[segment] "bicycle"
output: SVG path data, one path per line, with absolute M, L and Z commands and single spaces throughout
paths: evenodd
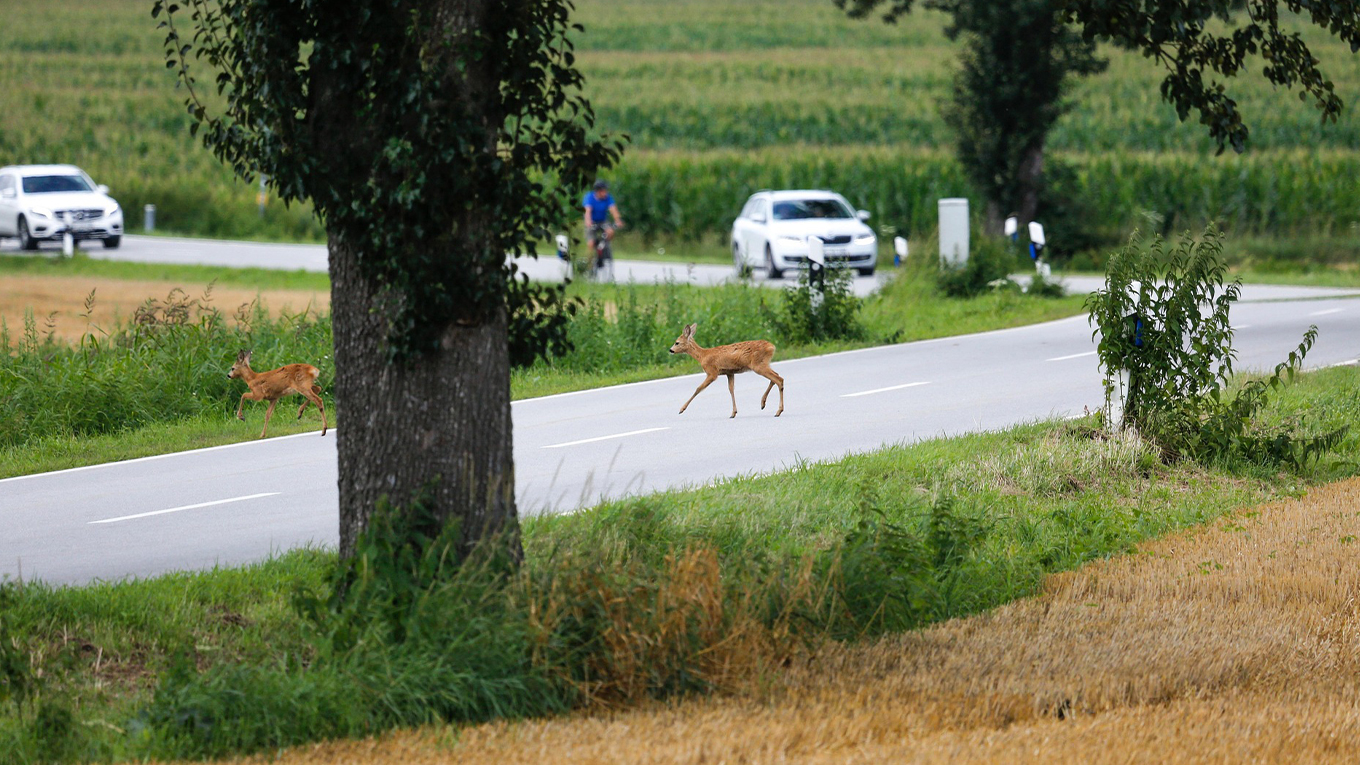
M 593 223 L 590 228 L 590 238 L 593 244 L 593 251 L 591 261 L 589 265 L 589 275 L 592 280 L 610 282 L 614 281 L 614 262 L 612 254 L 612 227 L 605 223 Z

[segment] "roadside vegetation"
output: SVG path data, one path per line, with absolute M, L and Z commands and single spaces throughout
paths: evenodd
M 944 15 L 918 11 L 894 26 L 849 19 L 828 0 L 731 4 L 702 0 L 671 2 L 581 2 L 579 60 L 601 127 L 628 133 L 633 141 L 612 181 L 634 239 L 625 239 L 621 254 L 656 253 L 727 261 L 725 233 L 746 195 L 762 187 L 832 187 L 871 212 L 885 242 L 896 232 L 924 242 L 935 228 L 938 197 L 970 196 L 979 215 L 982 207 L 953 158 L 950 133 L 938 109 L 949 85 L 957 47 L 943 36 Z M 1169 235 L 1215 221 L 1236 240 L 1260 245 L 1228 252 L 1228 257 L 1324 270 L 1360 255 L 1355 177 L 1360 155 L 1360 117 L 1349 108 L 1335 124 L 1321 125 L 1310 104 L 1281 98 L 1263 78 L 1234 82 L 1234 94 L 1252 128 L 1249 154 L 1218 156 L 1201 125 L 1181 122 L 1160 99 L 1158 68 L 1130 51 L 1101 50 L 1111 60 L 1108 72 L 1078 82 L 1071 97 L 1075 106 L 1050 133 L 1048 229 L 1052 256 L 1074 256 L 1076 265 L 1098 269 L 1107 246 L 1119 244 L 1131 228 Z M 262 218 L 255 208 L 255 187 L 238 182 L 189 136 L 180 94 L 162 63 L 161 37 L 140 0 L 63 0 L 55 4 L 18 0 L 0 60 L 13 107 L 0 116 L 0 163 L 71 160 L 111 186 L 135 226 L 145 203 L 157 204 L 160 229 L 203 236 L 320 241 L 320 229 L 307 208 L 270 202 Z M 1301 32 L 1348 104 L 1360 103 L 1360 59 L 1306 24 Z M 99 36 L 43 21 L 53 12 L 101 29 Z
M 0 320 L 0 478 L 248 440 L 262 427 L 264 406 L 246 406 L 246 424 L 233 419 L 242 386 L 225 376 L 238 349 L 253 348 L 260 369 L 302 361 L 319 367 L 328 410 L 343 424 L 329 391 L 334 372 L 329 317 L 314 310 L 276 311 L 262 301 L 232 304 L 216 299 L 217 280 L 188 292 L 165 280 L 155 293 L 127 307 L 119 322 L 98 322 L 88 317 L 100 307 L 99 289 L 63 321 L 78 328 L 73 334 L 58 334 L 46 308 L 35 306 L 18 325 Z M 517 399 L 696 372 L 692 361 L 666 352 L 685 323 L 698 322 L 705 345 L 763 337 L 778 345 L 778 359 L 1023 325 L 1078 314 L 1081 296 L 1046 298 L 1023 294 L 1017 287 L 989 288 L 969 299 L 945 298 L 932 267 L 914 262 L 873 297 L 859 300 L 833 273 L 827 298 L 814 313 L 806 282 L 778 290 L 746 283 L 701 288 L 683 284 L 611 285 L 574 281 L 566 292 L 575 307 L 566 328 L 573 349 L 513 371 L 512 396 Z M 111 263 L 83 258 L 52 263 L 42 258 L 0 257 L 0 273 L 96 274 L 115 279 L 126 277 L 212 278 L 239 285 L 245 278 L 226 269 Z M 325 288 L 325 275 L 262 273 L 266 283 Z M 270 433 L 281 436 L 316 429 L 317 419 L 276 417 Z
M 444 719 L 463 721 L 534 716 L 571 708 L 606 709 L 705 691 L 756 692 L 780 676 L 784 662 L 805 662 L 830 641 L 857 641 L 987 609 L 1039 591 L 1045 576 L 1126 551 L 1141 541 L 1353 473 L 1360 441 L 1348 434 L 1333 453 L 1300 469 L 1244 461 L 1164 463 L 1156 446 L 1131 434 L 1110 437 L 1091 421 L 1035 424 L 1000 432 L 902 446 L 771 476 L 732 479 L 700 490 L 650 495 L 567 516 L 524 519 L 524 566 L 482 557 L 455 569 L 440 556 L 436 538 L 397 552 L 402 530 L 376 523 L 356 562 L 338 569 L 332 552 L 297 551 L 257 566 L 59 590 L 32 583 L 4 586 L 0 621 L 7 674 L 0 741 L 19 761 L 227 755 Z M 1320 433 L 1360 423 L 1354 367 L 1308 373 L 1275 397 L 1263 418 Z

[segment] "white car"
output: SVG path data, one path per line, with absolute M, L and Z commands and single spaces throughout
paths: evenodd
M 874 273 L 877 257 L 877 242 L 874 232 L 864 223 L 869 217 L 868 211 L 856 211 L 841 195 L 825 190 L 760 191 L 750 197 L 732 228 L 731 242 L 734 264 L 740 273 L 753 268 L 763 268 L 770 279 L 781 278 L 785 270 L 801 266 L 808 258 L 808 238 L 818 236 L 824 243 L 824 255 L 827 266 L 856 268 L 860 274 L 868 276 Z
M 0 237 L 17 237 L 23 250 L 35 250 L 43 240 L 60 240 L 68 230 L 76 240 L 100 239 L 106 248 L 118 248 L 123 231 L 123 214 L 118 203 L 107 194 L 108 188 L 95 182 L 79 168 L 71 165 L 25 165 L 0 167 Z

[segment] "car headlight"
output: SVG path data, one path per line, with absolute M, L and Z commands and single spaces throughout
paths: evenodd
M 105 216 L 111 216 L 117 214 L 121 211 L 120 206 L 115 203 L 112 208 L 105 211 Z
M 875 235 L 871 233 L 869 234 L 859 235 L 854 238 L 854 244 L 861 245 L 873 244 L 875 241 Z
M 55 218 L 54 214 L 50 209 L 35 207 L 30 209 L 30 211 L 34 216 L 49 218 Z

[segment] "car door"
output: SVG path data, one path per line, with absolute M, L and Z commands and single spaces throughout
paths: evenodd
M 15 176 L 11 174 L 0 174 L 0 236 L 13 236 L 17 234 L 16 225 L 18 213 L 17 190 Z
M 746 235 L 744 246 L 748 264 L 755 266 L 763 265 L 769 215 L 768 204 L 768 197 L 761 196 L 754 199 L 747 222 Z

